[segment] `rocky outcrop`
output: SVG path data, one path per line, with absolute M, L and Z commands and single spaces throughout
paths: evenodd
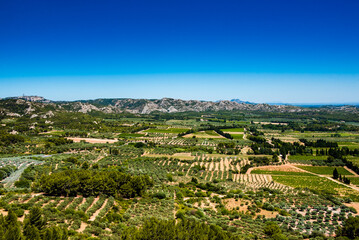
M 17 116 L 28 115 L 36 117 L 51 118 L 56 111 L 64 111 L 88 113 L 94 111 L 98 111 L 106 113 L 113 113 L 128 112 L 138 114 L 149 114 L 153 112 L 173 113 L 180 112 L 185 112 L 226 111 L 240 110 L 251 111 L 276 112 L 283 112 L 322 111 L 341 111 L 358 113 L 358 107 L 354 106 L 331 106 L 316 108 L 306 108 L 287 105 L 279 105 L 257 104 L 246 102 L 236 99 L 230 101 L 224 100 L 214 102 L 210 101 L 186 100 L 168 98 L 158 99 L 105 99 L 87 100 L 67 102 L 53 102 L 40 97 L 20 97 L 18 98 L 9 98 L 0 100 L 0 114 L 10 116 Z

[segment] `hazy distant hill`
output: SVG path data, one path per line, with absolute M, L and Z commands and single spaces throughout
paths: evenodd
M 53 114 L 54 111 L 62 111 L 81 112 L 85 113 L 93 111 L 100 111 L 106 113 L 115 113 L 126 112 L 142 114 L 147 114 L 158 111 L 159 112 L 169 113 L 194 111 L 195 112 L 231 110 L 238 110 L 276 112 L 295 112 L 308 111 L 308 108 L 285 105 L 256 104 L 242 101 L 238 99 L 229 100 L 223 100 L 215 102 L 210 101 L 188 100 L 174 99 L 170 98 L 156 99 L 107 99 L 84 100 L 74 101 L 51 101 L 42 97 L 34 96 L 23 96 L 21 97 L 13 97 L 0 100 L 0 114 L 13 116 L 20 115 L 40 115 L 44 116 Z M 353 112 L 357 112 L 357 108 L 353 106 L 341 106 L 339 107 L 331 106 L 325 108 L 329 110 L 341 110 Z M 319 108 L 315 109 L 311 108 L 311 111 L 318 111 Z

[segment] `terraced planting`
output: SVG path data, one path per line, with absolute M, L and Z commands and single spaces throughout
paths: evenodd
M 6 187 L 14 187 L 14 183 L 18 180 L 25 169 L 32 165 L 37 165 L 42 164 L 42 162 L 34 159 L 32 158 L 41 158 L 41 156 L 34 156 L 32 157 L 27 156 L 23 157 L 16 157 L 4 158 L 0 158 L 0 168 L 3 167 L 8 166 L 12 166 L 17 167 L 15 171 L 11 173 L 11 175 L 1 181 Z
M 119 112 L 108 114 L 95 111 L 91 113 L 72 113 L 67 104 L 62 111 L 51 117 L 27 117 L 1 120 L 1 124 L 0 138 L 21 142 L 7 146 L 0 145 L 0 168 L 5 167 L 6 178 L 0 188 L 0 214 L 13 216 L 20 221 L 14 224 L 22 234 L 26 235 L 25 227 L 35 210 L 45 220 L 43 231 L 38 229 L 42 237 L 46 231 L 67 233 L 67 239 L 79 240 L 86 239 L 131 239 L 145 230 L 149 237 L 160 229 L 164 232 L 170 228 L 185 234 L 198 232 L 206 239 L 204 229 L 217 232 L 221 237 L 208 237 L 208 239 L 288 239 L 292 240 L 311 239 L 333 239 L 337 229 L 343 226 L 350 216 L 356 216 L 359 207 L 359 180 L 357 167 L 359 152 L 356 146 L 359 129 L 336 120 L 324 121 L 325 115 L 315 117 L 311 114 L 301 113 L 299 118 L 294 111 L 292 119 L 279 114 L 255 112 L 251 113 L 243 112 L 233 115 L 233 112 L 177 113 L 158 112 L 152 115 Z M 349 178 L 351 183 L 332 179 L 334 168 L 340 175 Z M 66 138 L 91 139 L 97 141 L 93 143 L 73 143 Z M 282 235 L 274 236 L 268 234 L 268 226 L 279 230 Z

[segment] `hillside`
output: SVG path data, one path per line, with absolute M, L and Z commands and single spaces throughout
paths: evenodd
M 289 112 L 318 111 L 322 110 L 329 111 L 333 111 L 358 112 L 358 108 L 353 106 L 342 106 L 338 107 L 330 106 L 319 108 L 307 108 L 283 105 L 255 104 L 241 101 L 234 99 L 230 101 L 226 100 L 222 100 L 217 102 L 193 100 L 185 100 L 168 98 L 158 99 L 129 99 L 129 98 L 85 100 L 73 101 L 54 101 L 48 100 L 42 97 L 32 96 L 26 96 L 22 97 L 13 97 L 0 100 L 0 114 L 10 116 L 33 115 L 41 115 L 52 114 L 53 111 L 62 111 L 87 113 L 93 111 L 99 111 L 105 113 L 116 113 L 127 112 L 137 114 L 149 114 L 153 112 L 171 113 L 182 112 L 195 112 L 218 111 L 235 111 L 233 110 L 246 111 L 277 112 Z

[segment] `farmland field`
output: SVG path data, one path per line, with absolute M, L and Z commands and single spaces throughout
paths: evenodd
M 305 189 L 305 188 L 317 191 L 322 191 L 327 192 L 333 194 L 337 196 L 343 196 L 352 198 L 355 201 L 359 201 L 359 192 L 339 184 L 328 179 L 323 178 L 315 176 L 295 176 L 291 175 L 287 176 L 280 176 L 276 175 L 278 176 L 273 176 L 273 180 L 279 183 L 296 188 L 301 188 Z
M 49 117 L 43 118 L 25 114 L 20 117 L 4 117 L 0 126 L 0 179 L 0 215 L 10 215 L 22 234 L 26 235 L 30 217 L 36 212 L 46 223 L 39 232 L 43 235 L 50 231 L 69 236 L 60 240 L 109 239 L 132 239 L 134 231 L 141 231 L 150 225 L 150 233 L 156 233 L 158 225 L 181 229 L 181 224 L 193 224 L 194 231 L 200 229 L 214 229 L 230 239 L 276 239 L 267 234 L 268 223 L 273 224 L 283 232 L 279 239 L 301 240 L 324 236 L 329 240 L 348 218 L 358 214 L 354 208 L 359 205 L 359 177 L 353 173 L 359 173 L 359 150 L 359 127 L 335 121 L 317 120 L 328 117 L 328 112 L 316 112 L 319 116 L 314 119 L 312 112 L 301 115 L 266 112 L 248 112 L 216 111 L 175 113 L 157 112 L 152 114 L 84 112 L 72 112 L 71 107 L 65 105 Z M 335 167 L 344 178 L 335 180 L 331 178 Z M 10 101 L 0 99 L 0 110 L 17 103 L 1 105 L 2 101 Z M 42 109 L 40 104 L 32 109 Z M 183 232 L 191 231 L 190 225 Z M 35 111 L 38 116 L 45 113 Z M 159 236 L 150 239 L 164 239 Z M 340 127 L 340 131 L 332 130 Z
M 326 160 L 327 158 L 327 156 L 314 156 L 298 155 L 290 155 L 289 158 L 290 161 L 296 161 L 300 160 L 298 161 L 305 160 L 303 161 L 314 160 Z
M 227 133 L 235 132 L 239 133 L 240 132 L 244 132 L 244 128 L 232 128 L 228 129 L 220 129 L 224 132 L 229 132 Z
M 149 129 L 142 132 L 153 133 L 174 133 L 176 134 L 185 132 L 189 130 L 190 129 L 180 128 L 172 128 L 160 129 L 156 129 L 153 128 Z
M 336 170 L 337 168 L 338 173 L 342 175 L 353 175 L 353 174 L 345 169 L 346 168 L 340 167 L 336 167 L 318 166 L 296 166 L 304 170 L 318 174 L 325 175 L 332 175 L 335 168 Z
M 223 138 L 223 137 L 212 130 L 213 131 L 202 131 L 190 134 L 185 135 L 184 137 L 187 138 L 195 137 L 198 138 Z
M 313 176 L 312 174 L 304 172 L 293 172 L 277 171 L 260 170 L 254 170 L 250 172 L 253 174 L 264 174 L 277 175 L 296 176 Z

